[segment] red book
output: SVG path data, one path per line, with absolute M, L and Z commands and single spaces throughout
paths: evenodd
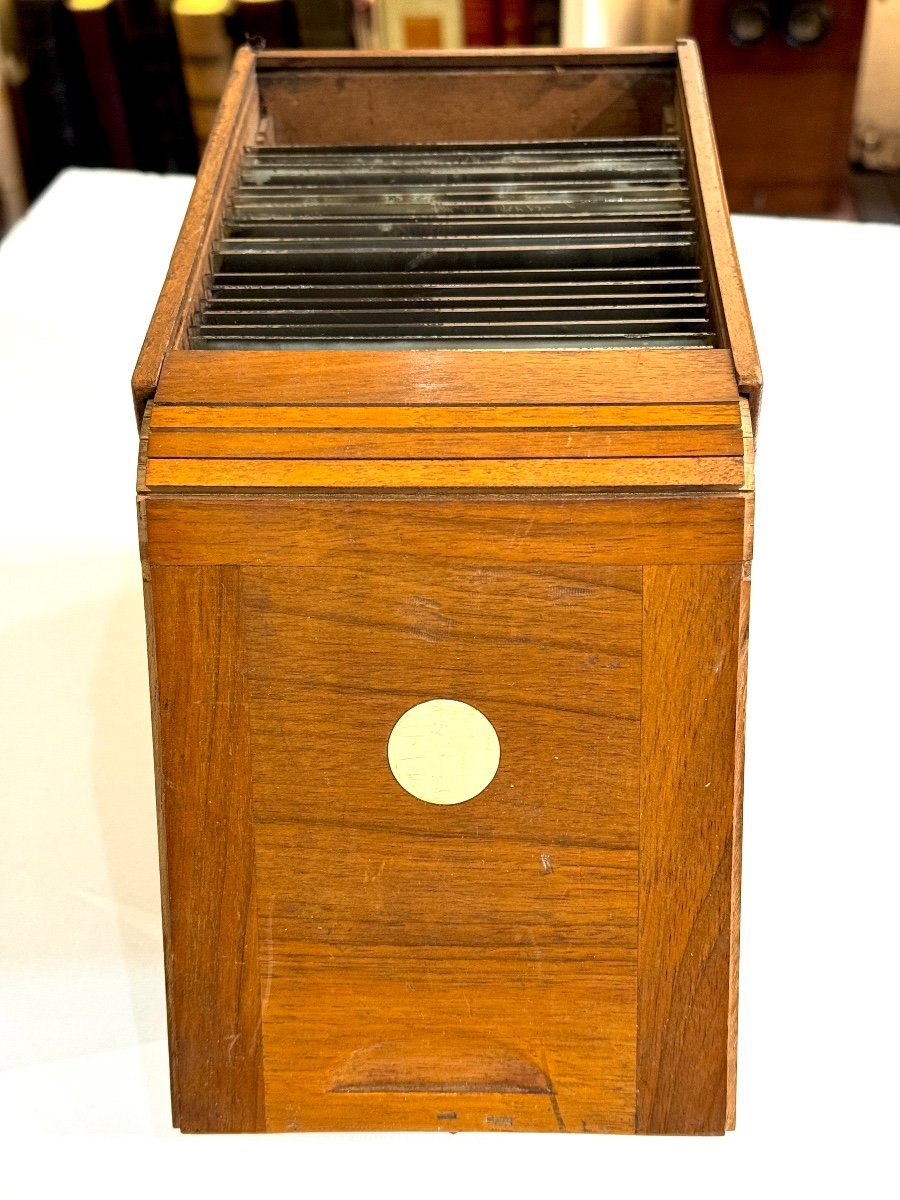
M 525 45 L 529 43 L 529 26 L 530 8 L 528 0 L 499 0 L 499 11 L 500 35 L 499 40 L 501 45 L 512 46 Z
M 464 0 L 465 45 L 472 47 L 497 45 L 498 39 L 495 0 Z
M 68 6 L 74 23 L 91 92 L 93 96 L 99 122 L 107 145 L 109 164 L 117 168 L 134 168 L 136 163 L 120 75 L 120 68 L 124 55 L 124 39 L 113 0 L 100 0 L 96 3 L 88 3 L 84 0 L 69 0 Z

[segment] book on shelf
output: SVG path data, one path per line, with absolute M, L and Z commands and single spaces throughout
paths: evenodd
M 469 47 L 488 47 L 498 44 L 498 31 L 497 24 L 498 10 L 495 0 L 464 0 L 464 18 L 465 44 Z
M 114 0 L 123 31 L 125 44 L 122 78 L 137 167 L 141 170 L 194 172 L 197 165 L 197 151 L 174 28 L 169 10 L 159 0 Z
M 560 45 L 560 5 L 559 0 L 532 0 L 530 11 L 530 27 L 532 43 L 536 45 Z
M 477 48 L 497 46 L 558 45 L 560 32 L 560 0 L 374 0 L 374 38 L 369 40 L 368 25 L 357 17 L 355 29 L 362 30 L 363 42 L 357 32 L 357 45 L 404 49 L 444 49 L 462 46 Z M 598 0 L 593 6 L 585 0 L 583 6 L 601 8 Z M 366 0 L 356 0 L 361 6 Z
M 129 121 L 121 74 L 126 52 L 124 37 L 114 0 L 65 0 L 73 22 L 94 106 L 106 149 L 105 163 L 114 167 L 134 169 L 137 161 Z
M 633 45 L 641 44 L 642 12 L 640 3 L 615 3 L 611 0 L 560 0 L 560 40 L 562 45 L 568 47 L 591 47 Z
M 499 16 L 499 41 L 502 46 L 522 46 L 530 43 L 530 6 L 528 0 L 497 0 Z
M 353 45 L 352 29 L 353 7 L 351 0 L 294 0 L 299 33 L 299 40 L 302 47 L 312 49 L 349 48 Z
M 463 47 L 466 43 L 462 0 L 378 0 L 376 7 L 380 46 L 392 49 L 446 49 Z
M 103 139 L 92 98 L 72 16 L 60 0 L 14 0 L 21 59 L 26 72 L 19 91 L 19 123 L 24 172 L 29 195 L 34 198 L 64 167 L 72 165 L 95 166 L 104 163 Z
M 299 45 L 296 12 L 289 0 L 237 0 L 236 23 L 240 40 L 261 44 L 270 49 L 294 48 Z
M 229 74 L 234 48 L 230 30 L 235 11 L 234 0 L 173 0 L 171 12 L 181 58 L 182 71 L 190 108 L 191 118 L 200 151 L 204 148 Z
M 14 103 L 14 95 L 20 80 L 20 64 L 11 54 L 7 56 L 3 36 L 4 30 L 0 27 L 0 235 L 23 214 L 27 206 L 27 196 L 20 148 L 17 133 Z
M 642 0 L 642 42 L 651 45 L 667 45 L 688 34 L 690 30 L 692 0 Z
M 351 12 L 351 25 L 353 45 L 359 50 L 368 50 L 378 48 L 380 44 L 378 28 L 374 8 L 374 0 L 353 0 Z

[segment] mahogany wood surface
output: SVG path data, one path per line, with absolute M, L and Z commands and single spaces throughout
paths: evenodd
M 758 420 L 763 379 L 736 251 L 700 58 L 696 43 L 689 39 L 681 39 L 676 46 L 679 66 L 676 109 L 685 143 L 690 176 L 700 200 L 698 208 L 707 273 L 712 282 L 712 298 L 719 311 L 720 325 L 732 353 L 739 390 L 749 399 L 754 429 Z
M 155 676 L 154 706 L 158 720 L 156 751 L 166 921 L 166 982 L 172 1034 L 170 1044 L 174 1120 L 185 1130 L 251 1131 L 265 1127 L 260 1029 L 260 995 L 255 917 L 256 903 L 248 710 L 245 692 L 240 570 L 227 567 L 152 568 L 148 617 L 153 633 Z
M 272 1128 L 391 1128 L 397 1117 L 381 1098 L 392 1097 L 409 1128 L 434 1128 L 438 1112 L 458 1111 L 450 1127 L 520 1126 L 628 1130 L 633 1124 L 640 727 L 641 572 L 639 568 L 508 566 L 490 525 L 470 542 L 468 562 L 406 561 L 402 527 L 354 564 L 244 570 L 253 755 L 267 1112 Z M 407 708 L 433 695 L 463 699 L 487 715 L 501 739 L 501 768 L 487 790 L 468 803 L 444 809 L 405 794 L 389 771 L 384 749 L 393 724 Z M 415 505 L 409 505 L 404 525 L 416 524 Z M 460 1094 L 469 1104 L 468 1114 L 455 1109 Z
M 259 351 L 173 352 L 165 366 L 151 414 L 143 484 L 150 492 L 357 488 L 725 488 L 746 486 L 744 433 L 731 353 L 725 350 L 560 352 L 532 351 Z M 230 423 L 236 406 L 253 405 L 253 421 L 271 405 L 285 422 L 245 434 L 218 427 L 215 412 Z M 646 406 L 666 420 L 667 400 L 677 398 L 681 409 L 697 404 L 691 432 L 655 427 L 637 411 Z M 203 427 L 179 433 L 159 428 L 156 410 L 198 408 L 208 409 Z M 572 424 L 538 431 L 539 409 L 551 414 L 559 404 L 575 421 L 584 413 L 606 412 L 602 432 Z M 730 427 L 704 429 L 706 409 L 731 411 Z M 366 413 L 366 431 L 345 429 L 344 411 Z M 418 410 L 424 429 L 411 432 L 407 406 Z M 443 425 L 428 433 L 429 410 L 434 409 Z M 529 426 L 518 428 L 518 407 L 528 410 Z M 469 413 L 481 414 L 474 430 L 465 427 Z M 331 433 L 323 427 L 330 418 L 342 431 Z M 292 432 L 297 421 L 309 423 L 309 431 Z
M 217 1024 L 246 1027 L 254 1006 L 240 993 L 221 939 L 237 948 L 238 980 L 258 987 L 268 1128 L 569 1128 L 664 1132 L 721 1132 L 726 1125 L 729 1049 L 736 761 L 741 680 L 742 565 L 603 566 L 584 537 L 586 514 L 633 502 L 610 498 L 560 503 L 550 527 L 535 519 L 532 500 L 434 502 L 345 500 L 273 501 L 300 537 L 275 566 L 262 553 L 243 567 L 153 567 L 153 622 L 157 646 L 170 910 L 171 986 L 180 1039 L 216 1048 Z M 482 797 L 454 810 L 437 810 L 406 795 L 388 772 L 383 744 L 398 714 L 433 693 L 467 699 L 489 715 L 504 746 L 503 769 Z M 228 1112 L 259 1071 L 239 1058 L 239 1078 L 181 1053 L 176 1058 L 182 1128 L 252 1127 L 261 1109 Z M 245 503 L 198 501 L 181 528 L 203 534 Z M 234 788 L 252 760 L 252 839 Z M 174 502 L 148 499 L 148 545 L 164 560 L 154 516 Z M 254 864 L 256 894 L 222 906 L 222 886 L 237 900 L 249 881 L 235 869 L 242 860 Z M 258 912 L 258 950 L 227 920 Z M 179 785 L 208 802 L 184 813 L 179 827 Z M 456 544 L 436 540 L 429 513 L 456 532 Z M 207 667 L 185 687 L 180 654 Z M 207 1097 L 193 1121 L 184 1108 L 184 1092 Z M 184 626 L 201 627 L 219 646 L 194 644 Z M 215 787 L 229 812 L 207 812 Z M 174 773 L 164 747 L 180 747 Z M 196 733 L 166 722 L 197 720 Z
M 742 456 L 743 440 L 740 428 L 683 431 L 658 429 L 602 431 L 575 429 L 521 431 L 502 427 L 476 433 L 463 429 L 437 433 L 415 431 L 350 433 L 343 431 L 233 433 L 159 432 L 150 434 L 148 452 L 153 459 L 222 458 L 229 459 L 277 458 L 298 459 L 386 459 L 629 458 Z
M 350 430 L 456 430 L 568 429 L 575 430 L 617 428 L 625 430 L 649 429 L 667 431 L 696 429 L 706 431 L 739 425 L 739 407 L 736 403 L 644 404 L 639 407 L 610 404 L 554 405 L 512 405 L 492 404 L 371 406 L 315 404 L 307 406 L 261 405 L 232 406 L 195 404 L 154 406 L 150 419 L 150 431 L 238 430 L 245 431 L 312 429 L 319 431 Z
M 445 55 L 242 54 L 206 176 L 202 174 L 134 382 L 143 413 L 138 495 L 153 692 L 174 1116 L 182 1130 L 517 1130 L 720 1133 L 734 1124 L 743 731 L 758 369 L 696 54 L 682 44 L 674 51 Z M 530 137 L 673 128 L 685 138 L 720 348 L 563 351 L 187 351 L 184 337 L 244 140 L 416 140 L 425 134 L 501 136 L 526 99 L 532 108 L 515 117 Z M 387 738 L 404 711 L 432 698 L 459 700 L 479 708 L 498 734 L 501 765 L 482 793 L 456 806 L 428 805 L 400 787 L 388 763 Z M 467 101 L 448 113 L 431 113 L 442 83 Z
M 477 405 L 605 403 L 619 404 L 717 402 L 738 401 L 734 362 L 729 350 L 626 350 L 588 351 L 402 350 L 308 351 L 173 351 L 167 358 L 155 398 L 157 404 L 280 405 L 302 404 Z
M 577 60 L 569 63 L 472 70 L 444 62 L 438 70 L 395 69 L 360 63 L 354 71 L 289 71 L 260 76 L 261 95 L 271 118 L 274 144 L 367 144 L 607 137 L 660 134 L 664 107 L 672 102 L 673 72 L 668 68 L 613 66 L 604 71 L 582 67 Z
M 729 993 L 735 775 L 736 707 L 740 653 L 741 565 L 649 567 L 644 570 L 640 902 L 638 977 L 638 1040 L 637 1129 L 644 1133 L 711 1133 L 725 1130 L 729 1062 Z
M 496 488 L 621 488 L 625 489 L 699 487 L 714 488 L 743 487 L 745 477 L 742 457 L 652 458 L 594 458 L 370 459 L 361 461 L 345 458 L 331 459 L 185 459 L 153 458 L 148 461 L 146 478 L 147 488 L 158 491 L 260 491 L 304 489 L 407 488 L 489 489 Z
M 489 72 L 493 69 L 532 71 L 535 67 L 560 68 L 574 66 L 593 70 L 627 66 L 666 69 L 675 65 L 674 49 L 671 45 L 609 46 L 591 48 L 546 46 L 518 47 L 491 47 L 458 49 L 390 50 L 379 49 L 359 51 L 263 48 L 255 51 L 256 69 L 261 77 L 283 72 L 317 72 L 325 69 L 341 71 L 369 71 L 376 68 L 398 72 L 430 70 L 439 72 L 452 68 L 478 72 Z
M 254 57 L 249 48 L 243 47 L 236 53 L 232 72 L 221 101 L 216 119 L 205 149 L 195 185 L 159 298 L 132 377 L 132 392 L 139 423 L 147 402 L 154 394 L 165 357 L 183 335 L 186 315 L 193 309 L 230 184 L 238 165 L 242 146 L 255 140 L 259 114 Z
M 835 0 L 824 6 L 830 15 L 830 27 L 825 37 L 815 45 L 793 46 L 788 41 L 782 15 L 792 6 L 772 6 L 776 19 L 768 35 L 754 45 L 734 45 L 728 35 L 724 0 L 693 0 L 692 29 L 701 50 L 729 200 L 734 210 L 831 215 L 847 196 L 852 115 L 867 4 L 865 0 Z
M 671 104 L 673 55 L 671 46 L 590 50 L 532 48 L 405 52 L 377 51 L 354 52 L 262 51 L 257 58 L 260 91 L 270 117 L 273 144 L 349 144 L 552 138 L 652 134 L 662 132 L 665 106 Z
M 255 496 L 252 500 L 215 496 L 190 498 L 154 496 L 141 500 L 146 541 L 154 562 L 164 565 L 196 564 L 279 565 L 340 560 L 357 553 L 377 553 L 382 539 L 398 541 L 402 531 L 404 556 L 426 562 L 438 546 L 443 561 L 466 559 L 471 543 L 486 526 L 494 530 L 506 562 L 591 562 L 607 564 L 732 563 L 744 560 L 749 503 L 744 494 L 671 497 L 639 496 L 531 495 L 526 508 L 520 495 L 462 498 L 433 493 L 411 493 L 406 496 L 363 497 L 331 496 Z M 416 505 L 416 523 L 405 520 L 410 501 Z M 564 532 L 578 530 L 565 544 Z
M 748 668 L 750 588 L 750 554 L 749 549 L 742 570 L 739 610 L 735 740 L 734 795 L 732 818 L 732 857 L 728 1027 L 726 1117 L 726 1130 L 733 1130 L 736 1125 L 739 974 L 744 774 L 746 713 Z M 752 532 L 752 519 L 746 524 Z

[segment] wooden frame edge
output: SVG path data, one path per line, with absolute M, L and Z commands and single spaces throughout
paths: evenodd
M 477 69 L 492 66 L 509 69 L 559 65 L 560 61 L 578 67 L 620 65 L 624 67 L 641 65 L 673 68 L 677 66 L 675 47 L 667 45 L 607 47 L 594 49 L 554 47 L 495 47 L 436 50 L 359 50 L 343 52 L 337 50 L 283 49 L 261 50 L 256 52 L 257 71 L 261 74 L 286 69 L 319 68 L 322 64 L 339 69 L 443 69 L 470 64 Z
M 714 276 L 726 342 L 732 352 L 739 389 L 749 402 L 753 428 L 757 429 L 763 381 L 757 348 L 735 245 L 719 157 L 714 136 L 699 48 L 693 39 L 679 39 L 675 46 L 678 63 L 677 94 L 684 111 L 684 135 L 700 195 L 699 209 L 709 257 L 709 266 Z
M 723 1134 L 733 1116 L 736 992 L 735 889 L 739 884 L 739 850 L 735 847 L 738 744 L 743 729 L 740 722 L 741 656 L 740 624 L 746 611 L 742 564 L 644 566 L 643 588 L 638 979 L 638 1064 L 635 1132 L 646 1134 Z
M 236 52 L 229 81 L 224 92 L 168 268 L 132 377 L 132 395 L 139 426 L 146 404 L 155 392 L 165 357 L 183 330 L 185 315 L 192 300 L 201 266 L 206 259 L 215 225 L 215 201 L 227 191 L 222 182 L 234 165 L 244 139 L 233 136 L 234 128 L 250 122 L 258 104 L 254 52 L 247 47 L 241 47 Z

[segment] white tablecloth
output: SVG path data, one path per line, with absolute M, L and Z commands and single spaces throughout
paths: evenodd
M 766 378 L 759 447 L 747 753 L 738 1131 L 724 1139 L 512 1138 L 426 1135 L 184 1139 L 170 1131 L 156 843 L 145 644 L 134 512 L 136 436 L 128 382 L 192 185 L 189 179 L 74 169 L 62 175 L 0 247 L 2 717 L 0 877 L 0 1140 L 20 1149 L 36 1137 L 70 1133 L 52 1153 L 32 1155 L 30 1172 L 49 1170 L 103 1141 L 105 1161 L 117 1161 L 112 1134 L 128 1134 L 129 1180 L 115 1194 L 138 1187 L 153 1163 L 176 1163 L 180 1180 L 230 1178 L 277 1161 L 292 1192 L 373 1191 L 388 1183 L 392 1194 L 613 1194 L 684 1196 L 884 1195 L 896 1057 L 895 906 L 897 815 L 896 473 L 900 262 L 900 227 L 739 216 L 734 223 Z

